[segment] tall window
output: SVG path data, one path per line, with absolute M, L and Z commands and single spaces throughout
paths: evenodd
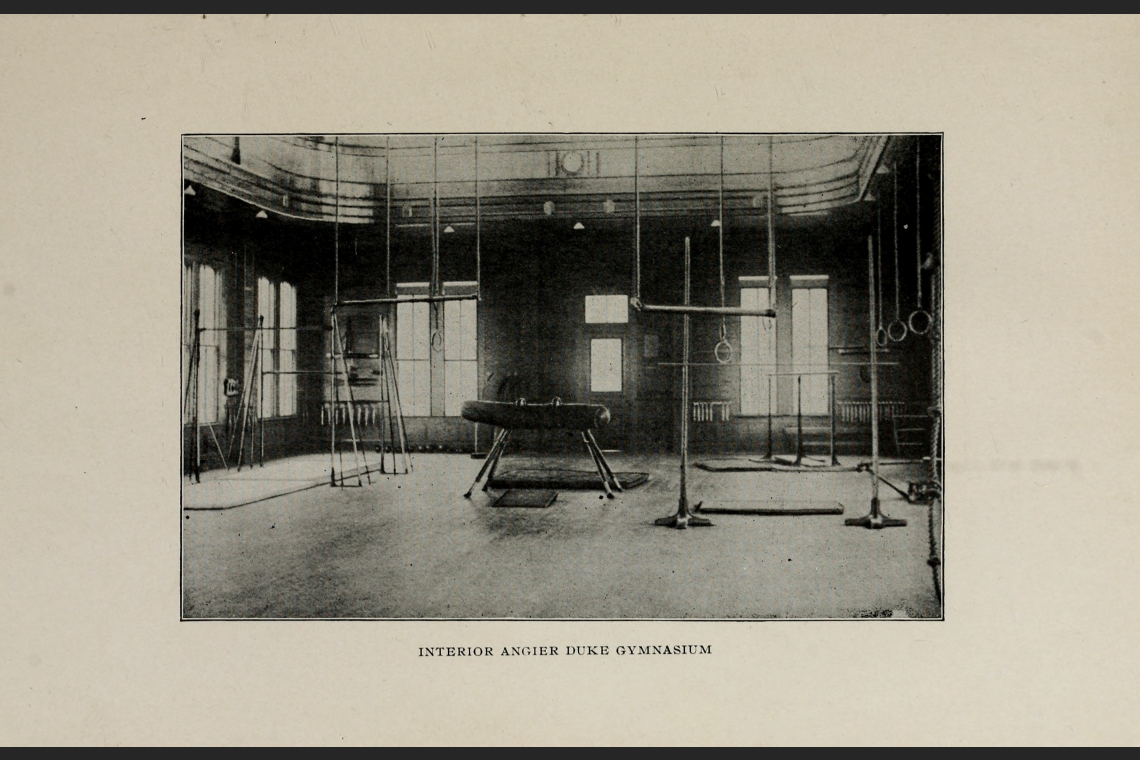
M 396 314 L 396 361 L 401 405 L 404 414 L 408 416 L 431 416 L 431 388 L 430 365 L 431 347 L 430 304 L 426 302 L 397 303 Z M 403 283 L 396 286 L 397 298 L 428 294 L 428 283 Z
M 260 373 L 266 373 L 255 379 L 260 393 L 260 412 L 262 417 L 289 416 L 296 413 L 296 376 L 291 374 L 283 375 L 278 373 L 296 371 L 296 330 L 283 328 L 296 327 L 296 292 L 294 286 L 286 282 L 275 282 L 262 276 L 258 280 L 257 307 L 261 326 Z
M 477 301 L 473 300 L 443 302 L 444 314 L 445 416 L 460 416 L 463 402 L 478 398 L 477 342 Z M 472 295 L 476 293 L 477 283 L 471 282 L 444 283 L 444 295 Z
M 742 415 L 768 415 L 772 413 L 769 403 L 775 404 L 776 380 L 775 320 L 759 317 L 741 317 L 741 391 L 740 406 Z M 741 277 L 741 307 L 749 309 L 769 309 L 768 277 Z
M 224 403 L 224 380 L 222 373 L 224 334 L 218 329 L 226 326 L 226 314 L 223 293 L 223 279 L 221 273 L 209 265 L 184 265 L 183 296 L 183 360 L 183 388 L 191 368 L 194 339 L 194 310 L 199 309 L 199 327 L 204 328 L 199 337 L 197 394 L 198 400 L 198 420 L 203 423 L 219 422 Z M 188 405 L 184 410 L 185 421 L 191 421 L 192 410 Z
M 624 348 L 622 338 L 606 335 L 604 330 L 600 336 L 597 330 L 591 330 L 597 337 L 590 337 L 590 392 L 595 393 L 620 393 L 623 389 L 623 370 Z M 587 295 L 584 301 L 584 322 L 589 325 L 628 324 L 629 300 L 627 295 Z
M 463 401 L 478 398 L 477 341 L 477 302 L 473 300 L 440 302 L 440 324 L 433 330 L 431 304 L 426 302 L 396 303 L 396 365 L 402 408 L 406 416 L 431 416 L 433 412 L 432 386 L 433 356 L 437 357 L 434 370 L 443 374 L 443 398 L 435 400 L 435 415 L 460 416 Z M 429 294 L 429 283 L 397 283 L 397 299 Z M 476 282 L 443 282 L 444 295 L 475 295 L 478 287 Z
M 826 414 L 828 410 L 828 382 L 826 373 L 828 369 L 828 281 L 826 276 L 792 276 L 791 280 L 792 288 L 792 373 L 804 373 L 802 383 L 802 411 L 806 414 Z
M 591 392 L 600 393 L 604 392 L 621 393 L 622 387 L 623 341 L 619 338 L 598 338 L 590 340 L 590 362 Z
M 279 348 L 278 367 L 281 372 L 296 372 L 297 338 L 296 324 L 297 318 L 296 288 L 288 282 L 280 282 L 279 319 L 280 329 L 278 339 Z M 278 385 L 279 415 L 284 416 L 296 415 L 297 410 L 297 377 L 294 373 L 277 375 Z

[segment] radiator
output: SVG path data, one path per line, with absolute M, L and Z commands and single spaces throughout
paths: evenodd
M 731 402 L 727 400 L 720 400 L 716 401 L 692 401 L 691 417 L 693 422 L 728 422 L 731 418 Z
M 370 426 L 380 424 L 386 414 L 386 402 L 380 401 L 360 401 L 350 405 L 348 402 L 340 402 L 335 405 L 335 421 L 338 426 L 349 424 L 350 408 L 354 409 L 353 423 L 360 426 Z M 329 425 L 334 416 L 334 405 L 326 401 L 321 407 L 321 414 L 320 425 L 325 426 Z
M 869 424 L 871 420 L 871 401 L 837 401 L 837 415 L 840 422 L 852 424 Z M 894 419 L 895 414 L 904 414 L 905 402 L 893 401 L 879 401 L 879 421 L 888 421 Z

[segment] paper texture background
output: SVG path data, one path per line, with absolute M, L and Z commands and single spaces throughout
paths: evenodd
M 1135 744 L 1138 739 L 1137 573 L 1134 474 L 1138 404 L 1134 395 L 1140 144 L 1140 22 L 1137 17 L 214 17 L 7 17 L 0 19 L 0 461 L 0 601 L 0 742 L 7 744 Z M 946 622 L 553 623 L 531 622 L 179 622 L 179 148 L 181 133 L 449 131 L 934 131 L 945 132 Z M 709 643 L 714 654 L 700 657 L 416 658 L 418 646 L 647 643 Z

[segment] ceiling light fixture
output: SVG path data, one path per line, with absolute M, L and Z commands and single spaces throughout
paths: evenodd
M 261 210 L 256 214 L 256 218 L 261 219 L 268 219 L 268 215 L 265 210 Z
M 580 222 L 576 222 L 573 227 L 574 230 L 583 230 L 585 229 L 584 225 Z
M 718 228 L 721 227 L 721 223 L 719 219 L 714 219 L 711 224 L 710 226 L 714 228 Z
M 188 183 L 184 190 L 184 195 L 191 196 L 195 196 L 196 193 L 192 186 Z
M 455 232 L 454 228 L 450 225 L 448 225 L 443 229 L 443 233 L 448 234 L 453 233 Z

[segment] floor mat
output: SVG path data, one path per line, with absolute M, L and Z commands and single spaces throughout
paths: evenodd
M 553 490 L 541 489 L 509 489 L 494 502 L 493 507 L 513 507 L 546 508 L 552 505 L 557 498 L 558 492 Z
M 491 481 L 490 488 L 532 489 L 537 488 L 563 490 L 602 490 L 602 481 L 597 471 L 558 469 L 520 469 L 498 473 Z M 648 479 L 648 473 L 632 472 L 616 472 L 615 476 L 623 489 L 630 489 L 644 484 Z
M 842 503 L 825 501 L 709 501 L 701 504 L 693 511 L 700 514 L 727 514 L 769 516 L 792 515 L 840 515 L 845 512 Z
M 853 466 L 806 463 L 799 466 L 794 465 L 794 461 L 784 461 L 780 459 L 768 460 L 738 458 L 728 459 L 707 460 L 694 464 L 697 468 L 713 472 L 855 472 L 857 468 Z

